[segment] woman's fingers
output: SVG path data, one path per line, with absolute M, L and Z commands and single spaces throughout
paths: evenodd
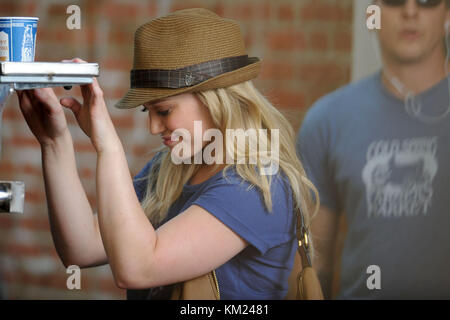
M 103 97 L 103 91 L 100 87 L 97 79 L 94 77 L 92 83 L 88 85 L 90 90 L 94 97 L 98 99 L 102 99 Z
M 39 135 L 43 132 L 42 119 L 39 113 L 36 111 L 31 102 L 29 90 L 24 91 L 16 91 L 19 98 L 19 106 L 26 121 L 31 130 L 35 135 Z
M 40 113 L 43 111 L 41 110 L 40 109 L 40 103 L 35 94 L 33 89 L 29 90 L 26 90 L 24 93 L 28 98 L 31 104 L 31 105 L 35 111 L 36 112 Z
M 43 112 L 37 104 L 39 102 L 37 102 L 32 90 L 26 90 L 22 92 L 22 105 L 21 107 L 24 113 L 24 115 L 28 115 L 32 116 L 33 119 L 37 121 L 42 121 L 42 112 Z
M 93 95 L 92 90 L 87 86 L 89 85 L 81 85 L 80 88 L 81 88 L 81 92 L 83 99 L 83 101 L 88 101 Z M 63 60 L 63 62 L 68 62 L 83 63 L 87 63 L 87 62 L 77 57 L 70 60 Z
M 90 100 L 92 96 L 91 90 L 89 89 L 88 85 L 80 85 L 81 92 L 83 99 L 84 102 L 86 102 Z
M 28 96 L 25 91 L 16 91 L 18 98 L 19 102 L 19 106 L 22 111 L 23 115 L 27 115 L 33 111 L 30 98 Z
M 87 62 L 83 60 L 77 57 L 75 58 L 69 60 L 69 59 L 62 60 L 61 62 L 65 62 L 63 63 L 70 62 L 81 63 L 85 63 Z
M 91 99 L 103 99 L 103 92 L 98 83 L 97 79 L 94 76 L 92 84 L 84 85 L 80 86 L 83 99 L 84 102 L 88 102 L 89 103 Z M 85 61 L 77 57 L 70 60 L 63 60 L 63 62 L 88 63 Z
M 33 91 L 35 97 L 37 101 L 41 103 L 44 109 L 47 113 L 48 114 L 53 114 L 58 112 L 61 110 L 59 102 L 52 88 L 42 88 L 40 89 L 34 89 Z
M 81 90 L 84 101 L 90 103 L 98 103 L 99 101 L 103 101 L 103 91 L 100 87 L 98 83 L 98 81 L 94 76 L 92 84 L 81 85 Z
M 60 99 L 60 101 L 61 105 L 67 108 L 71 109 L 74 114 L 77 115 L 82 107 L 82 106 L 75 98 L 71 97 L 67 97 Z
M 87 62 L 77 57 L 75 58 L 73 58 L 72 61 L 78 63 L 87 63 Z

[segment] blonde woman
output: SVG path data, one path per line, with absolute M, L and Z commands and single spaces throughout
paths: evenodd
M 135 38 L 134 66 L 130 76 L 131 89 L 116 105 L 119 109 L 143 106 L 142 111 L 148 112 L 150 134 L 161 136 L 164 147 L 132 181 L 122 145 L 113 126 L 98 83 L 82 86 L 83 104 L 70 97 L 58 100 L 51 89 L 18 92 L 21 109 L 32 131 L 42 146 L 43 167 L 52 233 L 56 248 L 64 264 L 88 267 L 109 263 L 117 286 L 128 290 L 128 298 L 169 298 L 174 284 L 198 277 L 214 270 L 222 299 L 281 299 L 286 296 L 290 274 L 297 245 L 295 228 L 296 210 L 301 207 L 306 220 L 313 209 L 310 192 L 313 187 L 307 179 L 295 151 L 293 130 L 281 114 L 255 89 L 250 80 L 257 76 L 260 65 L 259 59 L 247 57 L 238 24 L 204 9 L 186 9 L 152 20 L 138 29 Z M 96 173 L 98 214 L 93 213 L 77 174 L 72 142 L 61 105 L 73 111 L 81 128 L 90 137 L 98 156 Z M 226 135 L 227 130 L 263 129 L 256 144 L 247 138 L 244 148 Z M 214 143 L 203 137 L 208 130 L 221 133 L 213 139 L 218 147 L 210 153 L 217 160 L 213 163 L 191 161 Z M 175 163 L 174 152 L 181 147 L 179 158 L 183 162 Z M 267 172 L 268 164 L 278 169 Z M 196 124 L 201 124 L 200 140 Z M 235 161 L 226 162 L 226 154 Z M 185 135 L 176 136 L 180 129 Z M 276 151 L 267 147 L 275 145 Z M 277 144 L 272 143 L 276 136 Z

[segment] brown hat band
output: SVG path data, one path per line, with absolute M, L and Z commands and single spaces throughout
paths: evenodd
M 166 69 L 140 69 L 132 70 L 130 76 L 131 84 L 131 88 L 171 88 L 175 89 L 193 86 L 222 74 L 233 71 L 259 61 L 259 59 L 255 57 L 248 57 L 248 55 L 242 55 L 244 56 L 229 57 L 211 61 L 209 61 L 177 69 L 168 70 Z

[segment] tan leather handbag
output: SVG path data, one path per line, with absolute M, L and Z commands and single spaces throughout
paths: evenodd
M 298 249 L 295 255 L 293 268 L 289 278 L 289 288 L 285 300 L 324 300 L 323 295 L 319 280 L 315 271 L 312 267 L 309 252 L 309 234 L 304 222 L 303 215 L 300 209 L 297 212 L 297 222 L 296 231 L 298 242 Z M 172 293 L 171 300 L 220 300 L 220 290 L 215 272 L 214 270 L 206 274 L 194 279 L 179 283 L 175 287 Z
M 320 283 L 316 273 L 312 266 L 309 250 L 309 230 L 305 225 L 303 215 L 299 208 L 297 211 L 297 221 L 296 232 L 298 243 L 297 253 L 294 258 L 294 265 L 289 278 L 289 287 L 287 296 L 284 298 L 287 300 L 323 300 L 324 298 Z

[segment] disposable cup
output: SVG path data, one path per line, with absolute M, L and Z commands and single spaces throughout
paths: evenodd
M 36 41 L 37 25 L 39 18 L 35 17 L 0 17 L 0 61 L 27 62 L 33 62 L 35 54 Z

